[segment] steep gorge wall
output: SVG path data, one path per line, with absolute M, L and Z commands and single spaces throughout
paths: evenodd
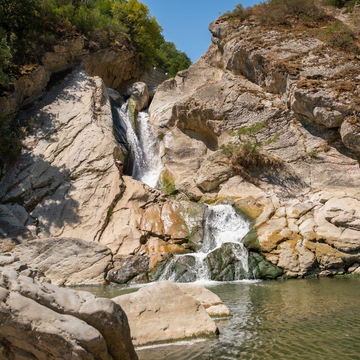
M 358 156 L 356 111 L 359 95 L 358 59 L 336 51 L 304 32 L 292 33 L 283 29 L 267 31 L 255 24 L 237 26 L 219 19 L 211 25 L 213 45 L 196 64 L 161 85 L 150 107 L 151 120 L 161 135 L 161 153 L 165 179 L 184 194 L 174 199 L 127 177 L 122 182 L 114 165 L 114 157 L 122 157 L 114 136 L 110 104 L 104 84 L 99 77 L 91 78 L 82 67 L 69 76 L 30 111 L 21 113 L 22 117 L 34 117 L 35 127 L 26 139 L 23 152 L 13 168 L 2 178 L 0 198 L 2 251 L 10 251 L 16 245 L 32 239 L 46 239 L 52 252 L 57 251 L 52 239 L 80 239 L 96 243 L 89 249 L 80 242 L 69 248 L 74 258 L 77 251 L 93 251 L 99 266 L 94 273 L 94 282 L 101 282 L 111 268 L 110 279 L 121 282 L 149 280 L 150 272 L 173 253 L 187 253 L 195 249 L 202 234 L 197 231 L 203 220 L 203 205 L 195 202 L 212 203 L 226 199 L 254 220 L 254 232 L 246 239 L 247 247 L 262 254 L 272 263 L 284 269 L 286 276 L 328 275 L 359 271 L 360 229 L 357 208 L 360 197 L 357 187 L 360 179 Z M 263 142 L 277 135 L 277 141 L 264 147 L 264 151 L 282 164 L 278 168 L 266 167 L 252 171 L 251 176 L 257 181 L 252 183 L 236 172 L 220 148 L 234 139 L 228 131 L 265 121 L 269 126 L 259 138 Z M 103 76 L 115 81 L 110 65 L 106 62 Z M 73 275 L 63 274 L 58 282 L 66 284 Z M 345 86 L 349 81 L 352 85 L 351 91 Z M 190 220 L 188 214 L 199 214 Z
M 161 86 L 150 107 L 151 118 L 160 133 L 164 133 L 162 144 L 162 159 L 177 188 L 195 200 L 212 202 L 226 198 L 254 219 L 255 231 L 247 246 L 262 253 L 269 261 L 285 270 L 285 275 L 289 277 L 340 274 L 359 270 L 360 232 L 356 225 L 360 220 L 357 214 L 357 206 L 360 196 L 358 189 L 360 174 L 358 159 L 360 130 L 358 123 L 360 88 L 359 62 L 356 56 L 336 51 L 304 30 L 295 32 L 284 29 L 265 29 L 254 23 L 238 24 L 220 19 L 210 25 L 213 43 L 206 54 L 195 64 Z M 248 127 L 258 122 L 266 122 L 268 126 L 258 139 L 265 142 L 277 135 L 279 140 L 264 147 L 264 151 L 282 166 L 258 168 L 250 173 L 257 182 L 249 183 L 231 167 L 220 147 L 235 139 L 228 132 L 244 126 Z

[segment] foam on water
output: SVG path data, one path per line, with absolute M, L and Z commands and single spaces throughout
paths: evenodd
M 241 263 L 244 270 L 248 274 L 248 251 L 242 243 L 243 238 L 249 232 L 249 223 L 241 217 L 231 205 L 217 205 L 215 206 L 209 206 L 205 212 L 204 236 L 202 246 L 198 252 L 193 254 L 177 255 L 167 264 L 159 280 L 168 280 L 176 282 L 176 273 L 174 270 L 174 265 L 182 257 L 192 256 L 195 261 L 195 265 L 191 270 L 195 275 L 195 282 L 203 284 L 208 284 L 212 283 L 210 270 L 208 265 L 207 258 L 210 253 L 219 248 L 226 243 L 233 244 L 232 249 L 236 257 Z

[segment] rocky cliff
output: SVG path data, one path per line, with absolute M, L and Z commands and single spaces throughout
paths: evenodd
M 54 78 L 53 82 L 59 81 L 55 77 L 72 70 L 82 62 L 90 76 L 100 76 L 107 86 L 116 89 L 121 86 L 124 89 L 125 84 L 139 78 L 140 74 L 135 57 L 135 52 L 133 46 L 127 38 L 122 39 L 121 43 L 116 43 L 111 47 L 103 49 L 92 49 L 87 39 L 83 36 L 78 36 L 64 40 L 53 46 L 53 51 L 45 53 L 40 64 L 32 66 L 25 66 L 22 74 L 14 85 L 14 91 L 9 91 L 0 95 L 0 106 L 2 115 L 14 114 L 22 107 L 29 105 L 39 98 L 46 89 L 51 78 Z
M 157 279 L 172 254 L 186 254 L 197 250 L 202 243 L 205 205 L 227 200 L 252 221 L 253 229 L 245 241 L 248 248 L 265 256 L 266 262 L 257 254 L 251 254 L 252 271 L 257 277 L 273 278 L 283 274 L 289 277 L 342 274 L 349 272 L 360 272 L 360 216 L 358 212 L 360 194 L 357 188 L 360 177 L 358 158 L 360 133 L 358 125 L 360 76 L 357 56 L 335 50 L 305 30 L 291 31 L 287 28 L 267 29 L 250 20 L 242 24 L 221 18 L 210 25 L 213 43 L 208 51 L 197 63 L 161 85 L 151 104 L 149 112 L 160 139 L 161 157 L 164 167 L 160 181 L 167 195 L 127 176 L 121 179 L 114 163 L 115 158 L 125 159 L 114 135 L 110 101 L 103 81 L 98 77 L 91 77 L 95 68 L 86 63 L 69 75 L 49 92 L 29 110 L 20 113 L 20 119 L 31 119 L 35 126 L 24 141 L 24 148 L 20 157 L 1 179 L 0 193 L 1 249 L 27 265 L 26 272 L 39 268 L 45 277 L 58 284 L 99 284 L 106 280 L 124 283 L 131 281 L 142 282 Z M 238 141 L 233 133 L 251 128 L 262 129 L 255 134 L 256 142 L 261 143 L 262 162 L 246 168 L 237 163 L 238 159 L 224 150 Z M 44 253 L 51 257 L 59 250 L 69 262 L 59 261 L 55 272 Z M 218 270 L 217 279 L 234 279 L 222 268 L 214 266 Z M 226 260 L 220 253 L 219 258 L 224 266 L 238 261 L 233 254 Z M 185 257 L 180 271 L 192 265 Z M 82 262 L 78 272 L 71 264 Z
M 196 201 L 214 202 L 225 199 L 233 201 L 235 206 L 254 220 L 254 230 L 247 245 L 264 255 L 270 262 L 284 269 L 286 276 L 294 277 L 337 274 L 356 271 L 359 265 L 360 234 L 358 208 L 360 197 L 358 189 L 360 174 L 358 159 L 360 133 L 359 120 L 360 78 L 358 57 L 338 51 L 311 35 L 306 29 L 294 31 L 285 28 L 267 29 L 252 21 L 241 23 L 221 18 L 211 24 L 212 44 L 206 54 L 195 64 L 161 86 L 150 107 L 151 120 L 162 135 L 162 161 L 174 180 L 175 187 Z M 230 135 L 240 129 L 248 129 L 257 123 L 266 124 L 265 129 L 257 134 L 257 141 L 264 143 L 261 153 L 272 161 L 246 171 L 247 176 L 240 172 L 222 149 L 236 139 Z

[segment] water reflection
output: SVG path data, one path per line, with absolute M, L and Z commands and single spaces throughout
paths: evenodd
M 216 285 L 208 288 L 218 295 L 230 309 L 234 316 L 229 320 L 223 320 L 218 323 L 221 333 L 217 339 L 192 344 L 178 345 L 147 349 L 137 350 L 140 360 L 156 360 L 169 359 L 173 360 L 194 359 L 268 359 L 284 360 L 311 359 L 360 359 L 360 278 L 336 278 L 334 279 L 291 280 L 285 281 L 266 281 L 255 283 L 243 283 Z

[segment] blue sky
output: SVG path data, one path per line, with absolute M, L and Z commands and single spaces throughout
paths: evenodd
M 155 15 L 159 24 L 162 26 L 165 39 L 175 43 L 178 49 L 186 52 L 194 63 L 198 58 L 204 54 L 211 43 L 210 36 L 208 29 L 209 24 L 217 18 L 220 14 L 233 9 L 240 1 L 245 8 L 259 2 L 259 0 L 225 0 L 139 0 L 149 7 L 151 15 Z

